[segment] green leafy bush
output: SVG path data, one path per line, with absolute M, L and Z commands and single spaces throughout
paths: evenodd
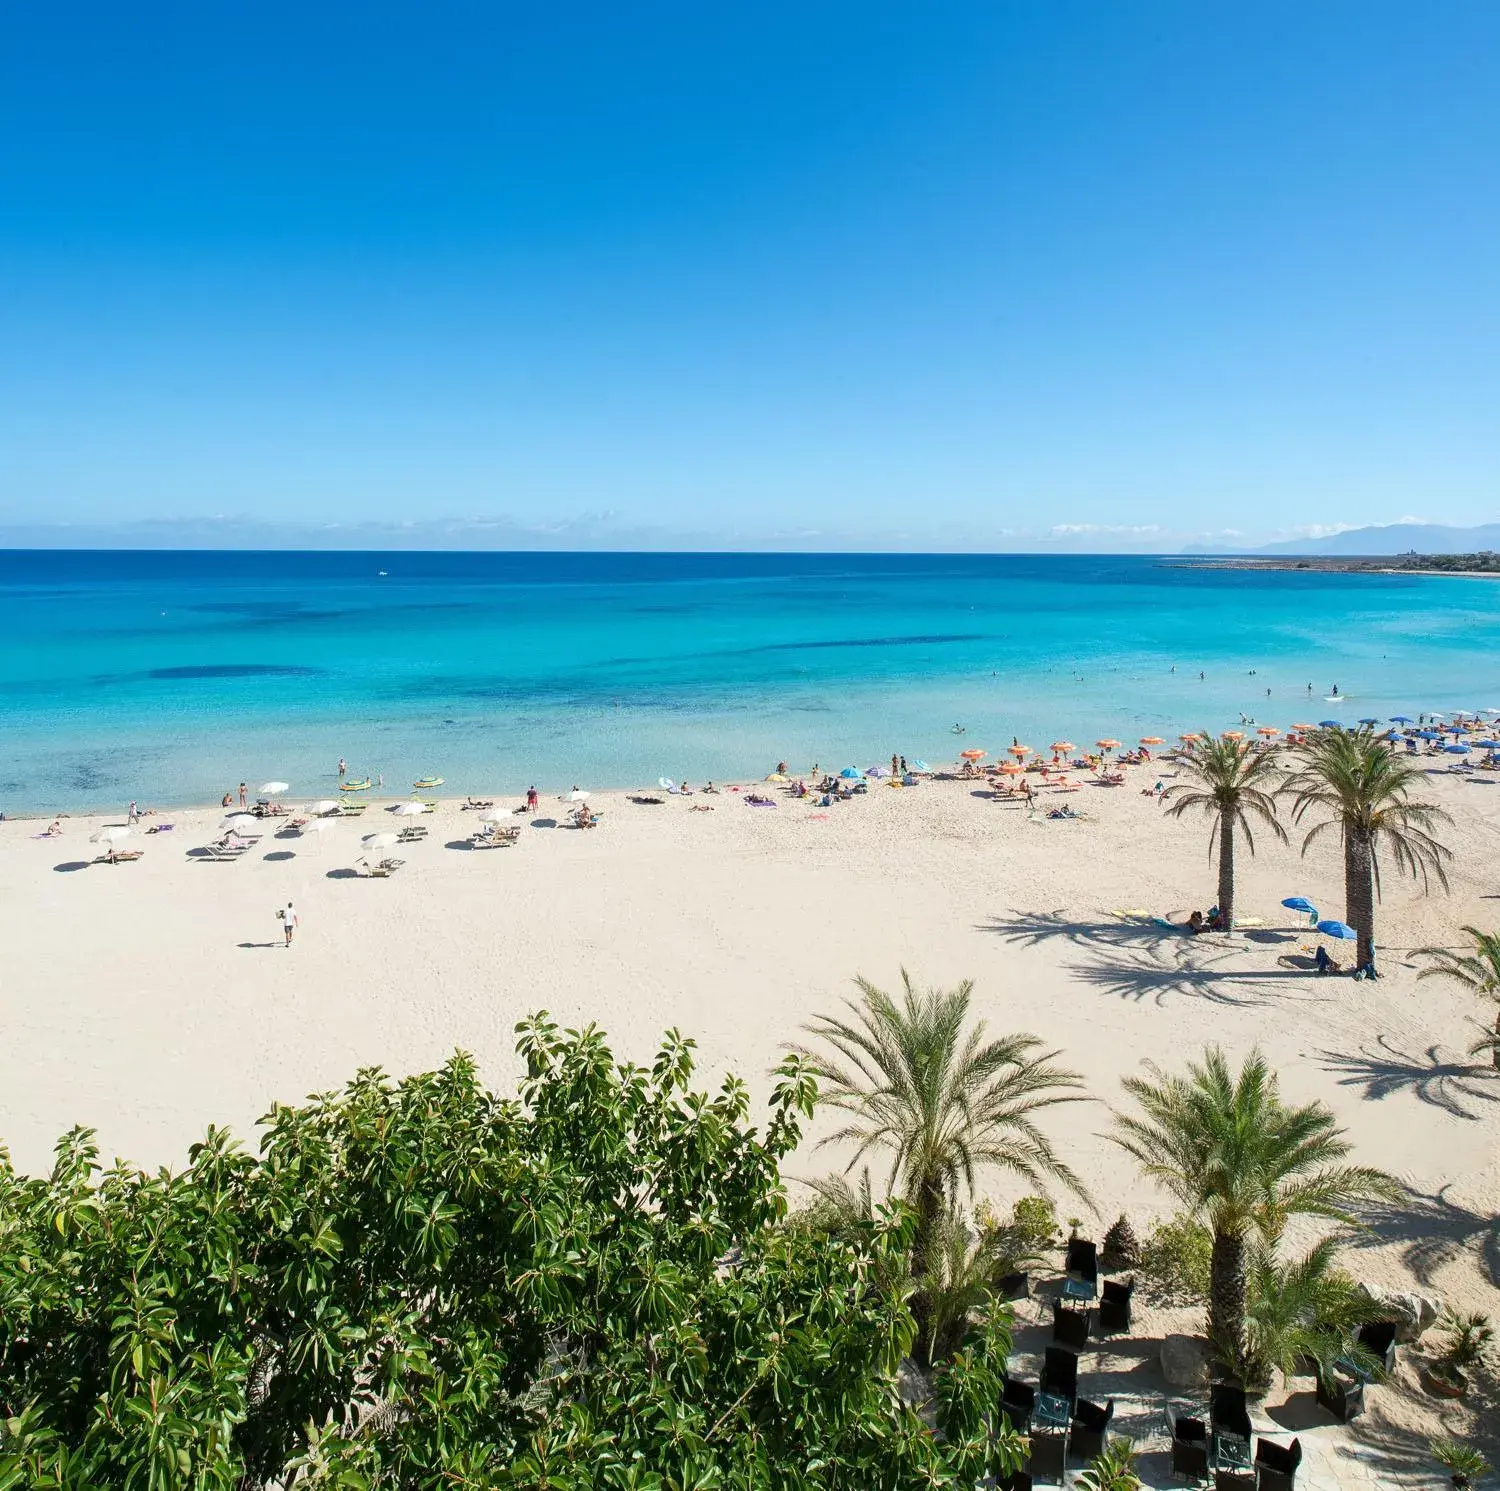
M 1165 1302 L 1177 1304 L 1204 1303 L 1208 1296 L 1213 1237 L 1207 1226 L 1186 1214 L 1179 1214 L 1154 1226 L 1141 1249 L 1138 1272 L 1144 1286 L 1155 1296 Z
M 914 1336 L 904 1274 L 912 1221 L 904 1210 L 884 1208 L 838 1235 L 778 1226 L 786 1211 L 778 1164 L 796 1146 L 815 1084 L 797 1057 L 782 1064 L 765 1126 L 751 1126 L 744 1086 L 730 1078 L 715 1097 L 691 1090 L 692 1044 L 670 1032 L 650 1071 L 615 1062 L 597 1030 L 561 1033 L 543 1015 L 517 1028 L 526 1074 L 517 1101 L 486 1092 L 467 1056 L 399 1083 L 365 1070 L 342 1091 L 269 1114 L 258 1157 L 213 1128 L 182 1170 L 149 1175 L 120 1166 L 101 1173 L 91 1133 L 78 1129 L 61 1140 L 50 1177 L 22 1178 L 0 1151 L 0 1487 L 87 1491 L 237 1491 L 274 1482 L 306 1488 L 583 1488 L 966 1485 L 1018 1463 L 1018 1440 L 989 1433 L 1009 1341 L 1003 1312 L 982 1312 L 934 1383 L 938 1435 L 893 1391 L 894 1375 Z

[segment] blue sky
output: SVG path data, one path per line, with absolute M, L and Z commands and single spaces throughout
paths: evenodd
M 1228 6 L 1169 0 L 934 5 L 159 5 L 14 8 L 0 67 L 0 525 L 247 516 L 274 525 L 467 520 L 579 542 L 888 542 L 980 548 L 1039 542 L 1156 547 L 1228 530 L 1266 539 L 1310 526 L 1421 519 L 1480 523 L 1500 505 L 1500 117 L 1500 4 L 1350 0 Z

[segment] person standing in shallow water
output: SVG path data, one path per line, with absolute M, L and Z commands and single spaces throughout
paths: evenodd
M 341 757 L 338 762 L 337 769 L 337 776 L 341 779 L 345 778 L 347 773 L 347 767 L 346 760 Z

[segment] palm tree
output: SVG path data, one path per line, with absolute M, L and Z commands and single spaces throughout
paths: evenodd
M 1452 819 L 1435 803 L 1413 800 L 1410 793 L 1423 776 L 1419 768 L 1399 758 L 1389 745 L 1367 729 L 1361 731 L 1317 730 L 1298 750 L 1300 763 L 1283 788 L 1293 795 L 1292 818 L 1298 824 L 1312 810 L 1328 815 L 1310 829 L 1303 840 L 1303 854 L 1319 836 L 1337 831 L 1344 850 L 1346 920 L 1357 932 L 1357 963 L 1362 967 L 1374 967 L 1374 906 L 1381 889 L 1379 855 L 1383 846 L 1399 870 L 1421 880 L 1425 890 L 1432 875 L 1447 890 L 1446 864 L 1452 853 L 1432 834 L 1434 829 Z
M 1440 947 L 1418 949 L 1418 955 L 1431 960 L 1431 965 L 1420 972 L 1418 978 L 1445 977 L 1452 979 L 1479 995 L 1489 998 L 1497 1003 L 1496 1028 L 1471 1048 L 1471 1054 L 1490 1053 L 1494 1067 L 1500 1071 L 1500 934 L 1483 932 L 1468 924 L 1460 929 L 1472 939 L 1473 950 L 1467 954 Z
M 1255 851 L 1251 820 L 1258 820 L 1284 842 L 1287 836 L 1277 817 L 1273 778 L 1277 772 L 1271 752 L 1258 750 L 1248 741 L 1213 738 L 1204 731 L 1185 744 L 1177 759 L 1190 781 L 1167 789 L 1162 798 L 1171 802 L 1168 811 L 1174 818 L 1198 809 L 1213 817 L 1209 854 L 1219 845 L 1218 903 L 1225 928 L 1233 926 L 1235 831 L 1242 831 L 1252 856 Z
M 1040 1038 L 1023 1032 L 986 1040 L 984 1022 L 968 1023 L 973 983 L 967 980 L 950 990 L 920 991 L 903 968 L 901 1002 L 862 978 L 856 980 L 861 998 L 847 1001 L 850 1017 L 819 1017 L 804 1028 L 832 1048 L 831 1053 L 800 1047 L 820 1081 L 819 1104 L 846 1111 L 851 1121 L 821 1144 L 855 1142 L 849 1171 L 872 1149 L 887 1149 L 891 1157 L 889 1188 L 914 1210 L 913 1273 L 919 1280 L 929 1273 L 939 1230 L 963 1188 L 972 1193 L 976 1171 L 985 1166 L 1007 1169 L 1038 1185 L 1053 1178 L 1082 1193 L 1080 1182 L 1057 1154 L 1036 1119 L 1043 1109 L 1080 1100 L 1081 1077 L 1054 1064 L 1059 1053 L 1042 1049 Z
M 1235 1370 L 1246 1358 L 1247 1250 L 1257 1239 L 1273 1245 L 1291 1216 L 1308 1214 L 1351 1222 L 1350 1207 L 1364 1201 L 1393 1196 L 1394 1184 L 1378 1170 L 1342 1164 L 1351 1147 L 1330 1110 L 1320 1103 L 1292 1107 L 1281 1101 L 1278 1081 L 1261 1052 L 1252 1052 L 1235 1076 L 1220 1048 L 1209 1047 L 1201 1063 L 1190 1063 L 1185 1076 L 1169 1075 L 1148 1063 L 1149 1077 L 1126 1077 L 1123 1086 L 1140 1107 L 1140 1116 L 1116 1115 L 1114 1141 L 1136 1160 L 1144 1173 L 1177 1197 L 1213 1233 L 1208 1308 L 1208 1334 L 1226 1364 Z

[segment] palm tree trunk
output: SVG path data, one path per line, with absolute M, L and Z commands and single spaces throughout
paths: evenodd
M 1228 1233 L 1216 1232 L 1212 1244 L 1208 1328 L 1210 1340 L 1216 1353 L 1222 1358 L 1225 1366 L 1237 1372 L 1244 1357 L 1243 1343 L 1246 1296 L 1245 1253 L 1243 1238 Z
M 1358 966 L 1373 965 L 1375 946 L 1375 925 L 1373 863 L 1374 846 L 1368 835 L 1360 830 L 1350 829 L 1345 836 L 1346 919 L 1357 933 L 1356 962 Z
M 1218 901 L 1223 927 L 1227 930 L 1232 930 L 1233 922 L 1234 880 L 1234 816 L 1227 810 L 1221 811 L 1219 842 Z
M 942 1215 L 947 1203 L 946 1192 L 940 1183 L 934 1183 L 930 1178 L 918 1184 L 915 1200 L 916 1217 L 911 1256 L 912 1277 L 916 1286 L 911 1297 L 910 1306 L 917 1328 L 912 1355 L 922 1367 L 930 1366 L 931 1324 L 932 1316 L 927 1293 L 927 1280 L 935 1262 L 934 1253 Z

